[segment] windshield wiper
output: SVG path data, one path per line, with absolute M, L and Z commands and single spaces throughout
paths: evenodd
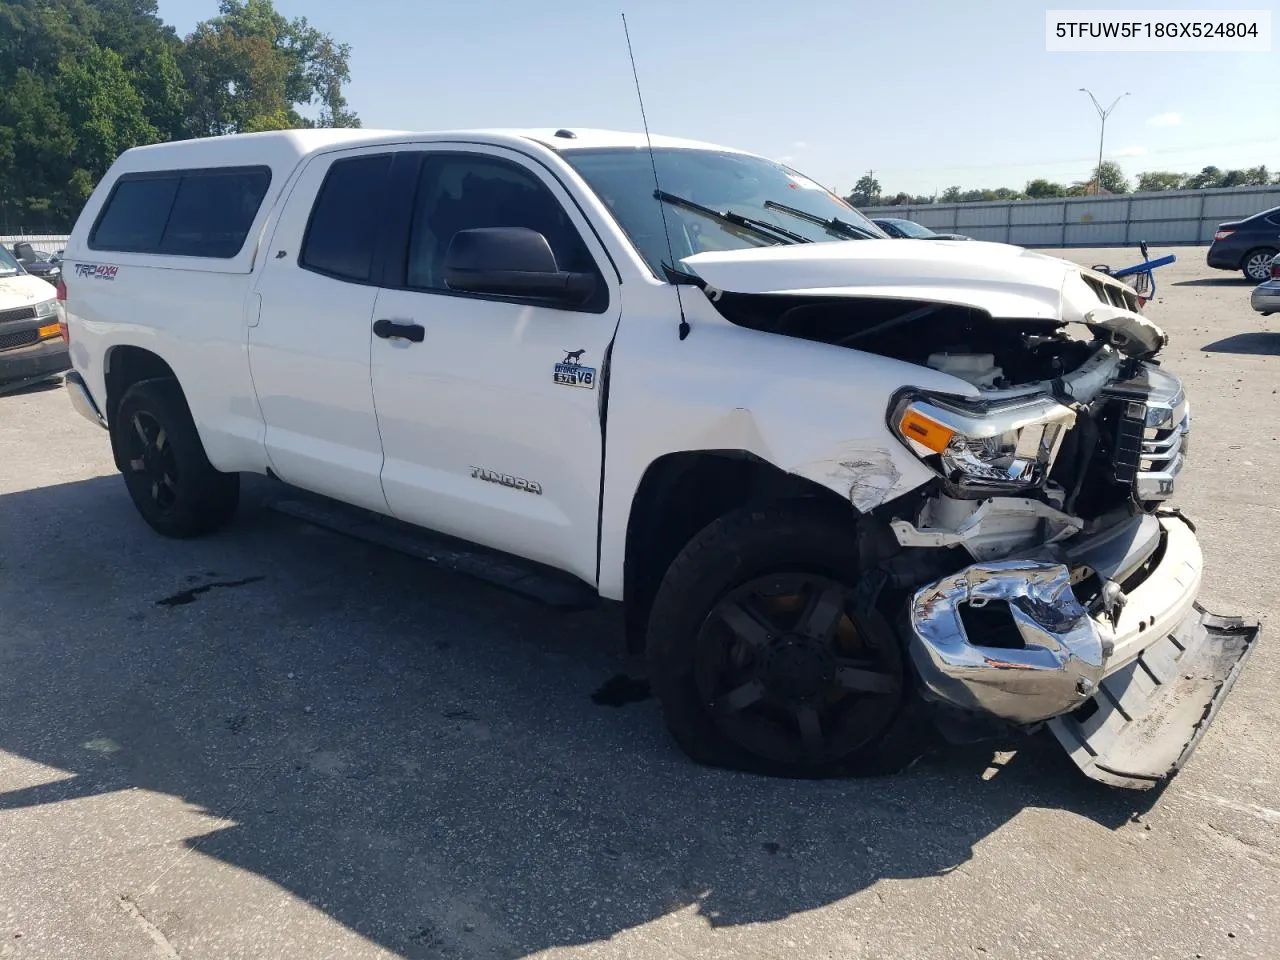
M 811 242 L 808 238 L 782 227 L 764 221 L 751 218 L 729 211 L 719 211 L 680 196 L 656 189 L 653 197 L 676 206 L 687 208 L 710 218 L 744 228 L 775 242 L 781 237 L 788 243 L 804 243 Z
M 776 209 L 806 221 L 823 227 L 830 232 L 848 239 L 873 239 L 877 238 L 875 234 L 848 222 L 835 217 L 829 219 L 771 200 L 766 200 L 763 205 L 767 208 Z

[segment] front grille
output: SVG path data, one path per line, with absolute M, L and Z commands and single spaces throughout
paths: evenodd
M 24 307 L 0 311 L 0 323 L 4 323 L 14 321 L 28 320 L 36 317 L 36 309 L 32 306 Z
M 0 350 L 6 350 L 29 345 L 35 343 L 39 338 L 37 329 L 28 330 L 7 334 L 0 334 Z
M 1163 501 L 1173 496 L 1175 479 L 1182 469 L 1189 446 L 1190 415 L 1188 402 L 1180 382 L 1176 378 L 1157 367 L 1144 365 L 1138 376 L 1108 389 L 1120 408 L 1116 428 L 1116 438 L 1112 453 L 1113 476 L 1118 483 L 1133 484 L 1136 499 L 1141 502 Z

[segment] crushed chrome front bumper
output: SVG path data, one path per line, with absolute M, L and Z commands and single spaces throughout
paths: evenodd
M 908 609 L 908 645 L 927 698 L 970 712 L 1025 726 L 1045 721 L 1087 776 L 1113 785 L 1145 789 L 1170 776 L 1187 759 L 1238 675 L 1256 640 L 1257 627 L 1207 614 L 1196 603 L 1203 570 L 1203 556 L 1190 523 L 1178 514 L 1138 517 L 1118 532 L 1093 537 L 1079 550 L 1046 548 L 1031 558 L 979 562 L 915 591 Z M 1088 614 L 1072 590 L 1072 569 L 1096 572 L 1120 599 L 1111 606 L 1113 620 Z M 1149 567 L 1138 585 L 1124 592 L 1119 587 L 1144 565 Z M 979 638 L 970 637 L 966 621 L 988 631 Z

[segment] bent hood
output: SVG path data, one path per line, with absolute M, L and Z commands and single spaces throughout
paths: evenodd
M 716 290 L 744 294 L 776 294 L 831 297 L 871 297 L 933 302 L 978 308 L 996 319 L 1053 321 L 1084 324 L 1128 355 L 1146 357 L 1158 352 L 1168 340 L 1163 331 L 1137 312 L 1138 300 L 1134 290 L 1100 272 L 1088 270 L 1066 260 L 1006 244 L 978 241 L 912 240 L 872 239 L 773 246 L 695 254 L 680 261 L 683 268 L 704 280 L 713 299 Z

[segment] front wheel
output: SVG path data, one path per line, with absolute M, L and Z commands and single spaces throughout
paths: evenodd
M 142 517 L 156 531 L 168 537 L 187 538 L 209 533 L 227 523 L 235 513 L 239 497 L 239 475 L 219 472 L 209 462 L 184 397 L 176 381 L 168 378 L 136 382 L 123 396 L 111 425 L 112 442 L 131 498 Z
M 896 637 L 869 597 L 853 530 L 816 504 L 802 501 L 734 512 L 712 523 L 688 544 L 670 567 L 654 601 L 647 640 L 650 678 L 670 732 L 690 757 L 703 764 L 784 776 L 817 776 L 880 769 L 889 760 L 908 687 L 907 665 Z
M 1272 258 L 1277 255 L 1277 250 L 1269 248 L 1257 248 L 1248 252 L 1242 260 L 1242 271 L 1246 279 L 1260 283 L 1270 279 L 1270 265 Z

